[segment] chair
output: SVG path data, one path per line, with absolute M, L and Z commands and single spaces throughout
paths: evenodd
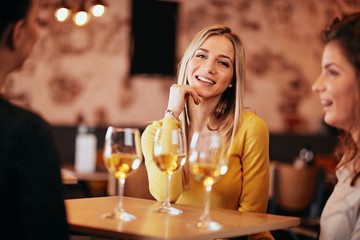
M 323 207 L 325 176 L 325 169 L 318 167 L 309 167 L 297 168 L 290 164 L 271 162 L 272 174 L 272 192 L 269 200 L 268 213 L 300 217 L 301 219 L 301 223 L 299 227 L 292 228 L 288 230 L 293 239 L 302 239 L 305 235 L 307 239 L 317 239 L 320 229 L 319 224 L 319 220 Z

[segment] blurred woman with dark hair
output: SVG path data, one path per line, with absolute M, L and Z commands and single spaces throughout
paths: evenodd
M 313 85 L 313 91 L 319 94 L 320 100 L 325 112 L 324 120 L 327 124 L 337 128 L 341 131 L 340 142 L 336 152 L 340 161 L 336 173 L 338 181 L 332 194 L 326 204 L 321 217 L 321 226 L 320 239 L 328 240 L 337 239 L 360 239 L 360 183 L 359 179 L 360 173 L 360 93 L 360 13 L 355 13 L 340 19 L 335 19 L 331 26 L 323 32 L 323 38 L 325 45 L 322 60 L 322 73 Z

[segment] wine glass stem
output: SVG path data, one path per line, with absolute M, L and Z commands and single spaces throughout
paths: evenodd
M 119 195 L 118 209 L 120 212 L 124 212 L 123 205 L 123 198 L 124 192 L 125 178 L 120 178 L 118 179 L 119 181 L 118 187 Z
M 163 207 L 165 208 L 169 208 L 170 206 L 169 196 L 170 188 L 171 176 L 169 173 L 167 176 L 167 183 L 166 196 L 164 204 L 163 202 Z
M 202 216 L 200 217 L 200 221 L 207 222 L 205 221 L 209 221 L 209 217 L 210 201 L 210 194 L 212 189 L 212 185 L 204 185 L 204 212 Z

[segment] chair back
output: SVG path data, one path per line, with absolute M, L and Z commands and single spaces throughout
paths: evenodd
M 291 216 L 291 212 L 297 213 L 303 211 L 307 212 L 303 213 L 304 217 L 316 218 L 320 216 L 322 209 L 324 189 L 325 173 L 324 168 L 314 167 L 307 167 L 297 168 L 290 164 L 276 163 L 273 169 L 272 189 L 273 191 L 271 200 L 269 204 L 270 212 L 275 213 L 279 213 L 278 208 L 287 211 Z

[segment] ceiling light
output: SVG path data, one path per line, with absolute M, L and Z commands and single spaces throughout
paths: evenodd
M 106 4 L 101 0 L 95 0 L 94 3 L 94 4 L 91 9 L 92 14 L 96 17 L 100 17 L 105 13 L 106 9 Z
M 84 0 L 81 5 L 80 10 L 73 15 L 73 19 L 74 23 L 78 26 L 82 26 L 86 25 L 89 21 L 90 16 L 89 15 L 85 9 L 85 5 Z
M 62 22 L 66 21 L 69 17 L 71 12 L 67 6 L 65 2 L 65 0 L 63 0 L 59 6 L 56 10 L 55 13 L 55 19 L 56 17 L 57 21 Z

